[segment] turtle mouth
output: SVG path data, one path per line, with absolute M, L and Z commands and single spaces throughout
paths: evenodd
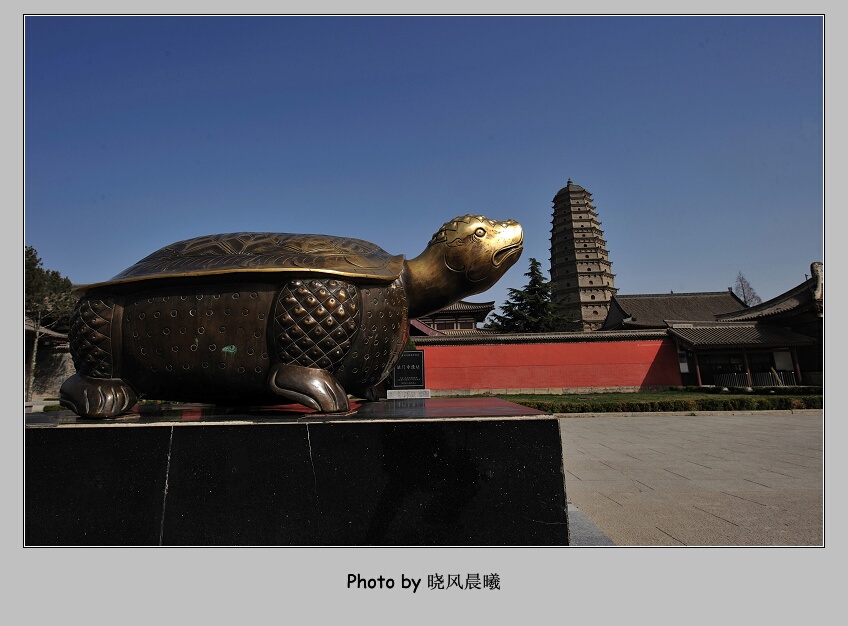
M 492 262 L 495 267 L 499 267 L 510 259 L 516 260 L 523 250 L 523 233 L 517 242 L 502 248 L 495 252 L 492 257 Z

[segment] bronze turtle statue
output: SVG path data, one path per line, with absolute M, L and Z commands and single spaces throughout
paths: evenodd
M 459 300 L 489 289 L 521 256 L 523 240 L 522 226 L 512 220 L 501 221 L 467 214 L 444 223 L 418 257 L 408 260 L 363 240 L 331 236 L 276 233 L 234 233 L 203 236 L 171 244 L 155 252 L 108 281 L 75 288 L 80 297 L 71 320 L 68 343 L 77 373 L 63 382 L 59 402 L 83 418 L 110 418 L 129 411 L 140 398 L 219 404 L 262 406 L 294 401 L 321 412 L 349 411 L 348 394 L 369 400 L 377 399 L 375 387 L 388 376 L 406 344 L 410 319 L 432 313 Z

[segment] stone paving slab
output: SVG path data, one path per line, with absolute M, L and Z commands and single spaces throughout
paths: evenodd
M 600 414 L 587 417 L 569 416 L 560 420 L 568 500 L 596 528 L 599 536 L 618 546 L 824 546 L 824 522 L 823 411 L 766 413 L 715 413 L 694 415 L 660 414 L 644 415 Z

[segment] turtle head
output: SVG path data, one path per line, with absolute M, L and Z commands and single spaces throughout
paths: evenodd
M 410 283 L 407 290 L 410 301 L 410 318 L 434 311 L 466 297 L 485 291 L 495 284 L 518 259 L 523 249 L 523 232 L 519 223 L 513 220 L 498 221 L 479 215 L 467 214 L 448 221 L 433 235 L 425 251 L 410 262 Z

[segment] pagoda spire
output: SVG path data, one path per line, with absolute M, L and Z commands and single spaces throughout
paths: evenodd
M 556 194 L 553 201 L 550 268 L 552 298 L 564 311 L 572 313 L 576 321 L 572 330 L 588 332 L 602 327 L 609 309 L 613 295 L 617 292 L 601 225 L 594 205 L 591 193 L 568 178 L 567 185 Z

